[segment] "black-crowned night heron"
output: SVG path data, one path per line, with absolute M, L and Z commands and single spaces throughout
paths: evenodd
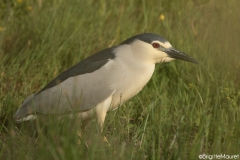
M 103 125 L 107 112 L 116 108 L 137 94 L 145 86 L 152 76 L 155 68 L 155 63 L 168 62 L 175 59 L 179 59 L 190 62 L 198 63 L 198 61 L 184 53 L 179 51 L 172 47 L 170 43 L 164 38 L 156 34 L 148 33 L 144 33 L 132 37 L 126 40 L 119 45 L 115 47 L 108 48 L 94 54 L 78 63 L 60 74 L 42 89 L 38 92 L 28 97 L 14 115 L 15 120 L 19 122 L 34 119 L 41 115 L 48 114 L 60 115 L 65 114 L 77 113 L 84 126 L 95 114 L 101 130 L 102 132 Z

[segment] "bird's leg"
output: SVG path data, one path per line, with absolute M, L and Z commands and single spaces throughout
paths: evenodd
M 106 114 L 106 112 L 101 112 L 103 113 L 99 113 L 97 116 L 98 130 L 100 133 L 103 133 L 103 125 L 105 120 Z
M 79 129 L 77 133 L 80 139 L 82 136 L 82 132 L 84 132 L 86 125 L 90 122 L 91 118 L 89 118 L 83 121 L 82 120 L 81 129 L 80 131 Z
M 82 140 L 81 137 L 82 139 L 82 133 L 79 129 L 77 132 L 78 138 L 77 144 L 80 145 Z M 89 147 L 86 141 L 84 139 L 83 141 L 84 143 L 86 148 L 89 149 Z
M 102 135 L 103 136 L 103 140 L 102 138 L 103 142 L 106 142 L 110 147 L 110 145 L 106 137 L 106 136 L 103 135 L 103 126 L 106 115 L 106 112 L 103 112 L 100 117 L 98 117 L 97 123 L 98 121 L 98 126 L 99 128 L 98 129 Z
M 110 107 L 112 102 L 112 96 L 110 96 L 110 97 L 105 100 L 105 101 L 100 104 L 96 106 L 96 114 L 98 126 L 100 128 L 98 128 L 102 135 L 103 133 L 103 126 L 106 116 L 106 114 Z M 103 141 L 108 143 L 108 146 L 109 144 L 106 137 L 104 135 L 103 140 Z
M 88 125 L 91 120 L 91 118 L 89 118 L 83 121 L 82 122 L 81 126 L 81 130 L 84 131 L 87 125 L 87 123 Z
M 91 121 L 91 117 L 86 117 L 83 121 L 82 119 L 81 125 L 81 129 L 77 131 L 78 139 L 78 144 L 81 144 L 82 134 L 84 131 L 87 124 Z M 85 143 L 85 144 L 88 149 L 88 146 L 86 142 Z

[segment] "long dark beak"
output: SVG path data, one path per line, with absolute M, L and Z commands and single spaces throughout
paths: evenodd
M 170 48 L 165 51 L 169 56 L 169 57 L 182 60 L 198 64 L 199 62 L 195 59 L 188 55 L 173 48 Z

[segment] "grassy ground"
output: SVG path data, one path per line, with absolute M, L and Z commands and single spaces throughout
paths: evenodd
M 83 2 L 75 0 L 52 0 L 48 1 L 36 0 L 15 0 L 8 1 L 0 0 L 0 118 L 0 155 L 1 159 L 120 159 L 198 159 L 198 154 L 219 154 L 238 155 L 239 160 L 240 148 L 240 41 L 240 1 L 206 0 L 199 1 L 189 0 L 164 0 L 160 1 L 148 0 L 130 1 L 124 0 L 108 1 L 104 0 L 96 1 L 91 0 Z M 179 61 L 163 64 L 158 64 L 153 77 L 145 88 L 139 94 L 119 108 L 117 111 L 109 112 L 106 121 L 104 131 L 112 147 L 103 144 L 97 134 L 93 122 L 83 136 L 88 145 L 88 149 L 84 143 L 78 144 L 76 135 L 77 123 L 66 121 L 60 123 L 50 122 L 47 127 L 38 122 L 16 124 L 11 117 L 27 96 L 38 91 L 59 73 L 95 52 L 110 46 L 117 45 L 122 41 L 132 36 L 144 32 L 151 32 L 159 34 L 168 39 L 174 47 L 187 53 L 200 61 L 200 65 Z M 37 129 L 39 134 L 34 134 Z

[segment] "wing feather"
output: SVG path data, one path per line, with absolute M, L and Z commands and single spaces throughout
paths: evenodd
M 69 112 L 78 111 L 83 111 L 91 109 L 97 105 L 98 103 L 102 102 L 114 93 L 116 89 L 109 87 L 109 83 L 105 83 L 106 77 L 111 74 L 111 67 L 103 67 L 107 65 L 111 66 L 112 61 L 115 57 L 113 50 L 114 48 L 112 47 L 99 52 L 85 59 L 67 70 L 63 72 L 54 79 L 41 90 L 36 94 L 30 96 L 25 100 L 23 104 L 18 110 L 15 115 L 15 119 L 19 119 L 27 115 L 35 113 L 46 114 L 61 114 Z

